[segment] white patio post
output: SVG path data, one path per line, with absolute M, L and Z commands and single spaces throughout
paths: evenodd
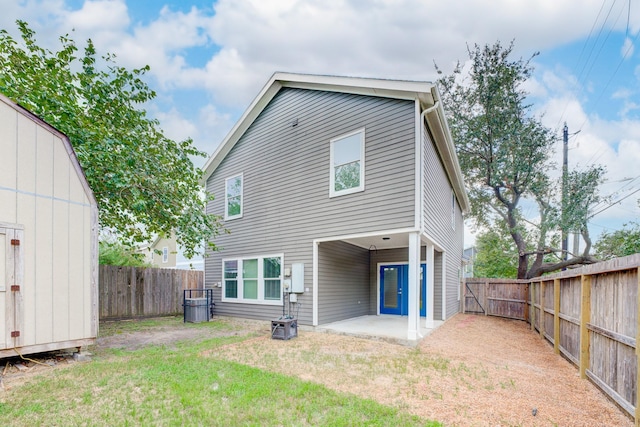
M 426 305 L 426 316 L 425 327 L 431 329 L 435 327 L 434 318 L 434 288 L 435 282 L 434 247 L 433 243 L 428 241 L 426 247 L 426 289 L 426 296 L 427 300 Z
M 419 325 L 420 321 L 419 310 L 419 290 L 420 268 L 420 236 L 418 232 L 409 234 L 408 261 L 408 297 L 408 325 L 407 340 L 417 340 L 419 336 Z

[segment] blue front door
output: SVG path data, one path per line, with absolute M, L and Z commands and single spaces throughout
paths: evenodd
M 380 313 L 385 314 L 408 315 L 408 265 L 404 264 L 380 265 Z M 421 264 L 420 285 L 420 316 L 426 316 L 426 264 Z

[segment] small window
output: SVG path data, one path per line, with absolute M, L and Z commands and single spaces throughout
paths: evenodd
M 169 251 L 168 247 L 163 247 L 162 254 L 162 263 L 168 263 L 169 255 Z
M 334 139 L 330 140 L 330 197 L 353 193 L 364 190 L 364 157 L 365 149 L 364 145 L 365 137 L 365 131 L 362 129 Z
M 251 299 L 256 300 L 258 297 L 258 259 L 248 259 L 242 261 L 243 269 L 243 295 L 244 299 Z
M 281 297 L 281 258 L 279 257 L 263 258 L 264 267 L 263 265 L 264 287 L 264 299 L 266 300 L 279 301 Z
M 224 294 L 225 298 L 238 298 L 238 284 L 237 280 L 238 274 L 238 260 L 231 260 L 229 261 L 224 261 L 224 288 L 225 286 Z
M 225 194 L 225 220 L 233 219 L 242 217 L 243 209 L 243 175 L 241 174 L 224 180 L 226 189 Z

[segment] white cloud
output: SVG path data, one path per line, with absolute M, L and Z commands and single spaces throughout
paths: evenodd
M 75 28 L 74 40 L 81 41 L 90 37 L 100 53 L 115 52 L 119 66 L 136 67 L 151 65 L 151 85 L 160 93 L 163 100 L 172 98 L 172 93 L 186 89 L 207 92 L 201 105 L 196 106 L 197 115 L 191 116 L 177 105 L 165 111 L 151 110 L 168 134 L 179 140 L 191 136 L 200 148 L 211 153 L 239 115 L 275 71 L 333 74 L 424 80 L 436 80 L 434 61 L 447 73 L 451 72 L 457 60 L 467 60 L 466 45 L 515 41 L 515 57 L 527 58 L 535 51 L 543 51 L 584 39 L 593 31 L 595 37 L 611 8 L 604 30 L 626 31 L 628 3 L 608 1 L 601 13 L 602 0 L 537 0 L 532 2 L 467 0 L 462 7 L 455 2 L 427 0 L 220 0 L 213 5 L 213 11 L 192 7 L 188 10 L 148 3 L 149 14 L 145 20 L 134 22 L 127 7 L 134 0 L 86 0 L 79 9 L 73 9 L 62 0 L 26 1 L 0 0 L 0 25 L 15 34 L 15 18 L 26 19 L 46 46 L 58 46 L 57 37 Z M 640 124 L 632 119 L 639 109 L 636 100 L 639 65 L 634 82 L 617 81 L 612 99 L 619 101 L 618 118 L 606 120 L 585 109 L 585 101 L 595 96 L 591 81 L 579 81 L 571 64 L 543 66 L 535 60 L 538 73 L 525 86 L 534 99 L 537 112 L 544 113 L 544 124 L 559 130 L 566 119 L 571 131 L 582 130 L 571 142 L 581 146 L 570 151 L 570 163 L 586 165 L 597 160 L 609 165 L 608 179 L 615 181 L 637 168 L 640 136 Z M 640 8 L 631 8 L 628 37 L 619 48 L 621 56 L 628 52 L 627 64 L 632 62 L 635 52 L 632 40 L 640 29 Z M 613 207 L 607 214 L 624 212 Z M 556 161 L 562 150 L 555 150 Z
M 130 23 L 127 6 L 123 0 L 95 0 L 93 1 L 85 1 L 81 9 L 69 12 L 65 17 L 66 23 L 69 27 L 74 29 L 81 34 L 88 34 L 88 36 L 93 38 L 92 34 L 115 34 L 125 32 Z
M 627 37 L 624 42 L 620 52 L 623 59 L 628 59 L 632 57 L 635 49 L 634 46 L 633 41 L 628 37 Z

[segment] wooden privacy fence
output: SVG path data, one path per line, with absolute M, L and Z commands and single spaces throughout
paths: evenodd
M 640 339 L 640 292 L 640 253 L 630 256 L 616 259 L 530 280 L 468 279 L 462 285 L 464 290 L 463 311 L 526 320 L 541 336 L 552 344 L 556 353 L 563 355 L 578 367 L 581 377 L 589 379 L 616 402 L 636 420 L 636 425 L 640 425 L 640 402 L 637 387 L 640 372 L 637 343 Z
M 528 288 L 529 282 L 524 280 L 508 279 L 482 279 L 468 278 L 463 284 L 464 288 L 462 304 L 463 304 L 463 312 L 480 314 L 504 317 L 523 320 L 528 320 L 529 316 L 528 303 Z
M 153 268 L 143 268 L 99 265 L 99 320 L 110 320 L 171 315 L 183 313 L 183 289 L 202 289 L 204 285 L 203 271 Z

